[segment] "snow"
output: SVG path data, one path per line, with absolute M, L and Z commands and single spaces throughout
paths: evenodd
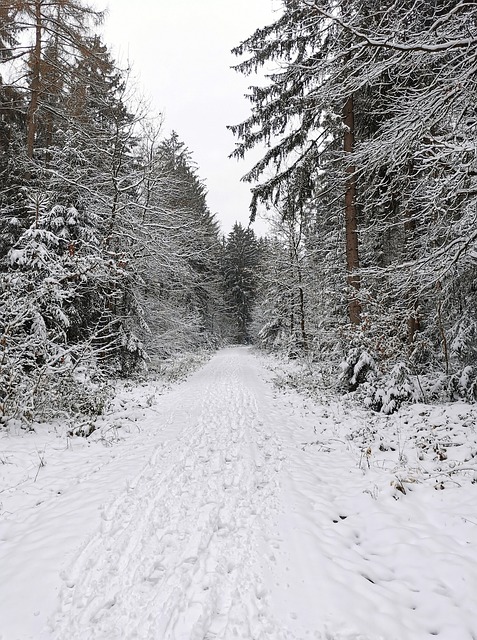
M 321 393 L 307 398 L 279 381 L 281 372 L 271 359 L 255 355 L 248 347 L 223 349 L 184 382 L 167 387 L 159 381 L 119 389 L 116 399 L 89 438 L 68 437 L 66 424 L 39 425 L 31 434 L 16 428 L 0 435 L 0 638 L 4 640 L 118 640 L 122 639 L 173 640 L 425 640 L 477 640 L 475 601 L 477 589 L 476 411 L 472 405 L 414 405 L 387 417 L 360 409 L 350 401 Z

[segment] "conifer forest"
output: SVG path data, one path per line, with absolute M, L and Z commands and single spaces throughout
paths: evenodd
M 86 413 L 101 411 L 103 386 L 107 379 L 137 375 L 166 358 L 183 351 L 216 346 L 223 340 L 246 342 L 254 274 L 237 277 L 236 269 L 254 269 L 257 263 L 255 234 L 237 225 L 228 238 L 221 239 L 218 222 L 207 206 L 205 187 L 190 153 L 176 132 L 165 138 L 161 133 L 161 118 L 150 114 L 130 86 L 128 72 L 120 69 L 95 30 L 104 17 L 78 0 L 56 2 L 34 1 L 2 1 L 0 8 L 0 242 L 1 300 L 0 412 L 3 418 L 16 417 L 28 422 L 56 411 Z M 251 264 L 237 264 L 243 242 Z
M 294 357 L 328 362 L 330 375 L 345 392 L 368 382 L 365 401 L 375 409 L 387 410 L 416 397 L 474 400 L 477 394 L 475 288 L 477 191 L 475 81 L 477 13 L 474 3 L 464 1 L 375 3 L 314 0 L 284 0 L 279 18 L 236 46 L 237 71 L 246 75 L 262 70 L 267 81 L 249 90 L 250 115 L 244 122 L 230 124 L 238 142 L 231 155 L 242 159 L 252 147 L 263 150 L 262 157 L 243 178 L 252 185 L 251 220 L 259 213 L 270 221 L 270 235 L 257 240 L 252 229 L 237 224 L 228 237 L 222 239 L 216 216 L 207 207 L 207 190 L 190 152 L 176 133 L 162 137 L 160 116 L 152 117 L 130 86 L 128 72 L 120 69 L 96 31 L 104 16 L 79 1 L 3 0 L 0 10 L 0 199 L 1 339 L 0 404 L 2 416 L 28 418 L 53 410 L 96 411 L 101 404 L 101 381 L 115 376 L 130 376 L 175 353 L 200 346 L 250 342 Z M 390 386 L 397 394 L 393 400 L 383 390 Z
M 432 640 L 477 640 L 477 500 L 477 3 L 473 0 L 273 0 L 273 17 L 227 49 L 235 77 L 247 82 L 244 117 L 221 127 L 231 144 L 216 177 L 225 184 L 225 163 L 240 163 L 250 199 L 227 229 L 223 212 L 211 210 L 212 189 L 185 136 L 143 98 L 132 68 L 118 61 L 105 35 L 106 15 L 90 0 L 0 0 L 0 640 Z M 175 69 L 173 56 L 194 54 L 223 37 L 251 3 L 210 0 L 130 1 L 137 20 L 149 20 L 160 38 L 168 27 L 176 39 L 169 60 L 154 55 L 154 65 L 167 67 L 195 129 L 199 97 Z M 227 116 L 219 82 L 200 87 L 215 127 L 219 110 Z M 199 32 L 198 45 L 185 25 Z
M 414 389 L 420 396 L 476 399 L 475 257 L 477 198 L 475 80 L 476 6 L 467 2 L 335 2 L 298 0 L 283 3 L 282 16 L 273 24 L 258 30 L 234 51 L 245 58 L 237 66 L 246 75 L 261 67 L 268 71 L 268 83 L 250 91 L 251 116 L 233 129 L 240 140 L 234 154 L 240 158 L 254 145 L 264 144 L 267 152 L 245 177 L 253 184 L 252 219 L 261 203 L 270 208 L 275 233 L 270 243 L 275 260 L 264 259 L 263 294 L 257 306 L 260 338 L 264 344 L 284 344 L 293 352 L 319 354 L 319 359 L 343 360 L 342 382 L 349 391 L 363 382 L 384 376 L 403 397 L 415 392 L 409 376 L 425 376 L 431 387 Z M 384 408 L 382 388 L 371 389 L 366 401 L 376 408 Z

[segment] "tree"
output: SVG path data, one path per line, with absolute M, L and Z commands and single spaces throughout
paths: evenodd
M 99 241 L 85 217 L 72 207 L 68 208 L 58 205 L 49 208 L 47 202 L 32 202 L 35 212 L 35 221 L 21 236 L 6 256 L 7 270 L 3 277 L 0 311 L 1 334 L 0 408 L 2 415 L 24 418 L 28 421 L 42 412 L 48 413 L 54 403 L 59 408 L 68 406 L 67 386 L 70 392 L 80 384 L 75 381 L 74 371 L 79 365 L 83 368 L 88 362 L 91 372 L 102 351 L 94 346 L 95 332 L 89 316 L 83 313 L 90 305 L 95 306 L 105 293 L 102 284 L 106 277 L 110 280 L 110 271 L 99 255 Z M 91 402 L 94 406 L 94 391 L 90 389 Z M 78 300 L 82 300 L 82 307 L 78 308 Z
M 102 13 L 91 9 L 79 0 L 20 0 L 12 3 L 15 13 L 15 19 L 20 22 L 22 30 L 31 32 L 31 43 L 29 47 L 20 49 L 17 56 L 26 57 L 29 72 L 27 85 L 23 87 L 20 80 L 16 82 L 28 93 L 28 105 L 26 121 L 26 149 L 28 158 L 32 159 L 40 125 L 51 126 L 52 112 L 51 97 L 58 99 L 57 84 L 65 73 L 69 73 L 77 55 L 87 49 L 86 36 L 91 22 L 98 23 L 102 20 Z
M 233 339 L 240 344 L 244 344 L 250 341 L 249 327 L 252 316 L 252 311 L 256 293 L 259 263 L 258 245 L 253 231 L 249 228 L 243 228 L 240 223 L 236 223 L 228 236 L 224 246 L 223 269 L 227 307 L 234 327 L 234 334 Z
M 139 192 L 140 228 L 136 250 L 138 257 L 136 265 L 141 286 L 145 325 L 142 338 L 154 357 L 168 355 L 178 350 L 213 343 L 220 331 L 223 308 L 220 267 L 220 246 L 217 222 L 207 206 L 205 185 L 199 177 L 190 152 L 175 132 L 163 140 L 158 132 L 149 128 L 143 143 L 145 177 Z
M 359 206 L 374 239 L 388 238 L 392 249 L 383 264 L 378 264 L 368 252 L 366 279 L 376 291 L 390 290 L 385 306 L 406 322 L 408 343 L 413 361 L 428 362 L 433 350 L 440 345 L 445 367 L 449 369 L 449 356 L 442 309 L 447 306 L 447 319 L 460 317 L 459 305 L 454 304 L 457 282 L 460 296 L 465 279 L 470 285 L 475 270 L 471 256 L 475 240 L 469 212 L 475 210 L 475 121 L 473 117 L 474 85 L 468 71 L 475 65 L 475 37 L 472 30 L 476 23 L 477 13 L 473 3 L 447 1 L 431 4 L 424 2 L 399 2 L 386 7 L 380 15 L 375 10 L 373 20 L 341 20 L 340 24 L 355 40 L 355 64 L 347 68 L 348 81 L 362 87 L 368 82 L 367 94 L 373 102 L 372 112 L 381 114 L 360 140 L 353 155 L 360 187 Z M 338 19 L 323 9 L 323 3 L 313 2 L 314 6 L 328 19 Z M 371 84 L 367 69 L 379 68 Z M 382 287 L 385 279 L 391 285 Z M 405 38 L 398 35 L 405 31 Z
M 344 236 L 349 294 L 349 319 L 354 325 L 360 322 L 360 303 L 357 292 L 360 286 L 357 222 L 355 169 L 348 159 L 354 148 L 354 102 L 352 89 L 335 81 L 334 76 L 341 75 L 340 66 L 344 60 L 348 39 L 345 33 L 333 23 L 312 12 L 307 3 L 295 0 L 283 2 L 283 14 L 274 24 L 258 30 L 233 51 L 238 55 L 250 54 L 249 58 L 238 64 L 236 69 L 246 74 L 268 65 L 279 64 L 279 70 L 268 74 L 269 84 L 264 87 L 253 87 L 249 98 L 252 104 L 252 114 L 245 122 L 230 128 L 241 139 L 233 155 L 242 158 L 247 150 L 264 142 L 268 148 L 264 156 L 243 179 L 256 182 L 267 173 L 272 175 L 252 189 L 251 218 L 255 216 L 259 203 L 277 203 L 284 197 L 291 180 L 308 186 L 296 192 L 294 202 L 298 208 L 316 199 L 315 185 L 318 180 L 327 182 L 326 188 L 336 190 L 332 183 L 341 184 L 342 194 Z
M 59 131 L 64 130 L 67 119 L 65 100 L 65 92 L 77 57 L 87 54 L 86 38 L 90 24 L 101 20 L 102 14 L 93 10 L 74 0 L 10 0 L 2 4 L 2 11 L 6 21 L 2 26 L 0 63 L 7 61 L 9 65 L 0 84 L 0 102 L 2 106 L 2 149 L 3 153 L 1 181 L 2 191 L 2 223 L 16 230 L 4 246 L 2 256 L 21 231 L 29 227 L 28 194 L 33 194 L 44 177 L 42 173 L 50 162 L 52 146 L 61 147 L 63 141 L 59 137 Z
M 220 265 L 221 251 L 217 223 L 206 203 L 207 190 L 188 151 L 176 134 L 163 140 L 157 127 L 146 120 L 144 104 L 131 93 L 127 73 L 120 70 L 99 37 L 88 28 L 102 17 L 79 0 L 13 0 L 0 8 L 5 23 L 0 24 L 0 62 L 15 60 L 7 83 L 0 82 L 0 200 L 2 296 L 0 302 L 0 414 L 29 420 L 55 410 L 95 412 L 102 394 L 101 380 L 119 375 L 128 376 L 144 367 L 147 358 L 142 339 L 153 357 L 162 358 L 179 350 L 213 344 L 221 327 L 224 307 Z

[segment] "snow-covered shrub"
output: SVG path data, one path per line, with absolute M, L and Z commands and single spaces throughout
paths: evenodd
M 282 319 L 276 318 L 267 322 L 260 330 L 255 340 L 258 346 L 269 351 L 285 353 L 288 358 L 292 360 L 301 358 L 306 353 L 303 343 L 300 338 L 296 333 L 291 334 Z
M 142 342 L 132 331 L 126 332 L 122 326 L 119 327 L 120 341 L 120 347 L 119 351 L 120 361 L 120 371 L 123 376 L 129 376 L 133 373 L 145 367 L 147 357 Z
M 282 344 L 284 335 L 285 333 L 282 319 L 277 317 L 269 320 L 259 329 L 256 340 L 260 346 L 266 349 L 271 349 L 278 348 Z
M 137 359 L 139 345 L 133 339 L 129 340 L 124 332 L 124 344 L 120 344 L 119 330 L 125 323 L 117 316 L 121 311 L 125 317 L 127 312 L 120 304 L 124 296 L 121 289 L 127 276 L 109 256 L 104 256 L 91 220 L 74 208 L 57 205 L 49 207 L 38 199 L 34 221 L 20 236 L 4 257 L 1 266 L 2 271 L 0 305 L 0 415 L 22 419 L 29 421 L 54 410 L 98 412 L 94 389 L 87 386 L 87 395 L 91 395 L 92 402 L 85 401 L 83 386 L 75 383 L 74 373 L 81 363 L 93 363 L 93 369 L 115 357 L 122 346 L 130 359 Z
M 339 378 L 340 386 L 347 391 L 354 391 L 362 384 L 366 382 L 371 382 L 375 380 L 377 376 L 377 369 L 375 359 L 370 355 L 368 351 L 359 347 L 352 347 L 348 352 L 346 359 L 340 364 L 341 372 Z
M 457 374 L 451 376 L 448 382 L 448 392 L 451 400 L 464 399 L 470 402 L 475 402 L 477 399 L 477 372 L 474 366 L 466 366 L 462 371 Z
M 186 378 L 197 369 L 206 363 L 212 355 L 212 351 L 204 348 L 195 351 L 183 352 L 178 352 L 172 357 L 162 360 L 160 364 L 156 366 L 155 374 L 159 374 L 162 380 L 172 383 L 180 381 Z
M 71 324 L 66 308 L 71 291 L 61 286 L 61 280 L 52 276 L 41 279 L 36 272 L 27 270 L 4 274 L 0 310 L 0 414 L 8 419 L 14 417 L 26 422 L 66 411 L 97 413 L 97 396 L 101 385 L 92 385 L 76 380 L 75 371 L 79 363 L 95 360 L 93 350 L 88 341 L 77 341 L 68 343 L 67 336 Z
M 398 410 L 403 403 L 417 401 L 420 397 L 420 393 L 408 368 L 404 363 L 398 362 L 392 369 L 388 375 L 383 377 L 378 384 L 369 386 L 369 392 L 365 400 L 365 405 L 373 410 L 382 412 L 388 415 L 393 413 Z
M 71 413 L 89 416 L 98 416 L 102 415 L 111 396 L 113 387 L 105 381 L 94 382 L 88 377 L 87 383 L 79 381 L 75 376 L 71 376 L 63 381 L 63 389 L 69 391 L 72 402 L 68 402 L 65 410 Z
M 450 330 L 449 335 L 450 339 L 449 344 L 450 356 L 458 358 L 462 362 L 466 364 L 475 360 L 477 353 L 477 321 L 467 313 L 464 313 L 457 321 Z

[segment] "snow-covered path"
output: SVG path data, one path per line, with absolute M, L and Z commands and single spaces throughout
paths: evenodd
M 477 640 L 477 503 L 474 486 L 439 491 L 420 485 L 400 501 L 383 462 L 365 458 L 344 434 L 350 425 L 360 428 L 367 415 L 348 411 L 341 404 L 315 405 L 293 393 L 281 394 L 269 381 L 271 375 L 246 347 L 221 350 L 202 369 L 140 411 L 125 410 L 140 430 L 108 448 L 78 439 L 79 450 L 46 451 L 47 465 L 23 483 L 23 494 L 5 492 L 6 527 L 0 529 L 0 639 L 5 640 L 424 640 Z M 13 455 L 13 442 L 0 441 L 0 452 L 8 462 Z
M 158 447 L 147 465 L 125 494 L 121 494 L 104 514 L 101 528 L 82 551 L 68 577 L 63 593 L 63 608 L 54 627 L 58 638 L 171 638 L 185 640 L 212 638 L 282 638 L 281 632 L 267 616 L 259 561 L 265 533 L 263 523 L 275 506 L 280 444 L 264 426 L 262 416 L 267 415 L 264 388 L 247 358 L 239 351 L 223 351 L 175 393 L 176 409 L 170 418 L 180 432 L 177 438 Z

